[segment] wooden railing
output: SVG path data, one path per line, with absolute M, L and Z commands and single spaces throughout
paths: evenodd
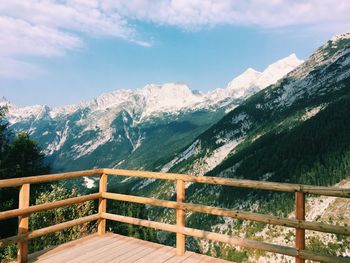
M 112 169 L 97 169 L 84 171 L 12 179 L 0 180 L 0 188 L 11 187 L 20 187 L 19 196 L 19 209 L 0 212 L 0 221 L 18 216 L 19 220 L 17 236 L 0 240 L 0 247 L 8 244 L 17 242 L 18 248 L 18 262 L 26 262 L 28 253 L 28 240 L 88 222 L 97 221 L 99 235 L 104 235 L 106 226 L 106 219 L 176 233 L 176 250 L 178 255 L 185 254 L 185 236 L 191 236 L 226 243 L 231 245 L 267 251 L 295 257 L 296 262 L 302 262 L 306 259 L 325 262 L 350 262 L 350 257 L 339 257 L 323 255 L 305 249 L 305 230 L 311 230 L 335 234 L 350 235 L 350 225 L 341 226 L 315 222 L 305 221 L 305 194 L 311 194 L 350 198 L 350 189 L 294 184 L 267 182 L 202 176 L 198 177 L 189 175 Z M 295 219 L 285 218 L 269 215 L 188 203 L 185 202 L 185 185 L 189 182 L 221 185 L 228 186 L 295 193 Z M 296 229 L 295 247 L 285 246 L 230 236 L 186 227 L 184 214 L 188 211 L 228 217 L 287 227 Z M 40 205 L 29 206 L 29 194 L 30 184 L 34 184 L 96 175 L 100 176 L 98 193 L 77 197 Z M 169 201 L 143 197 L 112 193 L 107 192 L 107 182 L 109 176 L 124 176 L 159 179 L 176 181 L 177 201 Z M 30 214 L 55 208 L 84 202 L 99 199 L 98 213 L 92 215 L 29 232 L 28 227 L 28 220 Z M 157 222 L 107 213 L 106 208 L 106 200 L 114 200 L 138 203 L 168 208 L 176 209 L 176 225 Z

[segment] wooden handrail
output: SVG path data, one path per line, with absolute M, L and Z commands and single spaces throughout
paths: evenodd
M 63 180 L 76 178 L 83 177 L 94 176 L 99 175 L 103 173 L 103 169 L 93 169 L 95 170 L 90 170 L 80 171 L 61 173 L 45 175 L 35 176 L 26 177 L 0 180 L 0 188 L 3 188 L 20 186 L 24 184 L 34 184 L 50 182 Z
M 322 195 L 329 196 L 350 198 L 350 188 L 344 189 L 345 188 L 327 187 L 308 185 L 273 182 L 250 180 L 237 179 L 216 177 L 200 176 L 196 176 L 172 173 L 152 172 L 139 171 L 135 171 L 116 169 L 103 169 L 103 172 L 109 175 L 124 176 L 132 177 L 147 178 L 169 180 L 183 180 L 184 182 L 188 182 L 210 184 L 244 188 L 275 191 L 288 192 L 302 192 L 308 194 Z
M 322 195 L 329 196 L 350 198 L 350 188 L 344 189 L 346 188 L 328 187 L 286 183 L 249 180 L 201 176 L 196 176 L 172 173 L 171 173 L 136 171 L 117 169 L 103 169 L 97 169 L 64 173 L 45 175 L 0 180 L 0 188 L 13 187 L 20 186 L 26 183 L 33 184 L 49 182 L 84 177 L 95 176 L 103 174 L 121 176 L 158 179 L 167 180 L 182 180 L 185 182 L 212 184 L 235 187 L 265 190 L 287 192 L 302 192 L 308 194 Z
M 79 225 L 89 222 L 96 221 L 100 219 L 102 217 L 98 214 L 94 214 L 92 215 L 83 217 L 58 224 L 36 230 L 16 236 L 11 237 L 0 240 L 0 247 L 2 247 L 12 243 L 15 243 L 19 241 L 24 241 L 36 238 L 55 232 Z
M 234 179 L 203 176 L 199 177 L 188 175 L 169 173 L 135 171 L 115 169 L 96 169 L 92 170 L 10 179 L 0 180 L 0 188 L 21 186 L 19 208 L 12 210 L 0 212 L 0 220 L 19 216 L 18 236 L 0 240 L 0 247 L 12 242 L 18 242 L 18 262 L 25 262 L 27 257 L 27 244 L 28 240 L 84 223 L 97 220 L 98 224 L 98 234 L 102 236 L 105 232 L 106 219 L 164 230 L 176 233 L 176 239 L 177 255 L 185 254 L 185 235 L 192 236 L 249 248 L 259 249 L 295 257 L 297 262 L 302 262 L 306 259 L 328 262 L 350 262 L 350 258 L 325 256 L 305 249 L 305 229 L 329 233 L 350 235 L 350 229 L 349 225 L 341 226 L 305 221 L 305 194 L 312 194 L 350 198 L 350 189 L 345 189 L 333 187 L 324 187 L 307 185 Z M 273 191 L 296 192 L 296 219 L 291 219 L 268 215 L 188 203 L 185 202 L 185 186 L 186 182 L 211 184 Z M 196 212 L 247 220 L 268 224 L 296 228 L 296 247 L 294 248 L 257 241 L 230 237 L 225 235 L 189 228 L 185 224 L 185 215 L 186 211 Z M 76 197 L 40 205 L 29 206 L 29 190 L 30 184 L 42 183 L 82 177 L 86 176 L 100 176 L 99 193 Z M 111 193 L 107 193 L 107 181 L 108 175 L 113 175 L 171 180 L 176 182 L 176 201 L 169 201 L 143 197 Z M 41 229 L 28 232 L 28 216 L 32 213 L 88 201 L 99 199 L 98 214 L 88 216 Z M 144 204 L 176 209 L 176 225 L 167 224 L 106 213 L 106 206 L 107 199 Z
M 31 206 L 26 208 L 22 208 L 4 211 L 5 212 L 0 212 L 0 220 L 4 220 L 15 217 L 32 214 L 33 213 L 44 211 L 69 205 L 81 203 L 92 200 L 95 200 L 102 197 L 102 193 L 95 193 L 93 194 L 85 195 L 53 202 Z

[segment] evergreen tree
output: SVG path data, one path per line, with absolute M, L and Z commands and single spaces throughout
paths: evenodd
M 49 172 L 49 166 L 45 165 L 44 160 L 44 156 L 36 142 L 30 139 L 28 133 L 21 132 L 12 138 L 6 117 L 7 107 L 0 107 L 0 180 L 5 179 L 30 176 L 35 175 L 45 174 Z M 13 187 L 11 188 L 6 188 L 0 189 L 0 211 L 4 211 L 18 208 L 18 196 L 19 192 L 17 187 Z M 16 234 L 17 223 L 17 219 L 14 218 L 9 220 L 0 221 L 0 238 L 11 236 Z M 31 188 L 31 200 L 35 200 L 35 196 L 39 189 L 43 189 L 48 186 L 42 185 L 33 185 Z

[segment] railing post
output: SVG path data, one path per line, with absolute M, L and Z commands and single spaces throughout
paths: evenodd
M 99 192 L 102 193 L 106 192 L 107 190 L 107 181 L 108 177 L 107 174 L 101 174 L 100 177 L 99 188 Z M 101 219 L 98 220 L 98 235 L 104 235 L 106 230 L 106 219 L 99 218 Z M 98 210 L 99 214 L 106 212 L 106 199 L 101 197 L 100 199 L 99 197 L 99 203 Z
M 176 233 L 176 249 L 177 255 L 183 255 L 185 252 L 185 235 L 180 233 Z M 176 181 L 177 199 L 176 197 L 177 202 L 181 202 L 179 203 L 185 202 L 185 182 L 182 180 L 178 180 Z M 185 211 L 182 209 L 176 209 L 176 223 L 178 227 L 185 227 Z
M 27 262 L 28 252 L 28 242 L 27 238 L 23 239 L 22 235 L 28 233 L 29 221 L 29 217 L 30 216 L 27 215 L 23 216 L 19 216 L 18 219 L 18 246 L 17 255 L 17 259 L 18 263 Z M 24 184 L 20 187 L 19 196 L 19 209 L 29 207 L 30 191 L 30 184 Z
M 305 193 L 299 191 L 295 193 L 295 206 L 296 210 L 295 211 L 295 215 L 297 220 L 305 220 Z M 305 248 L 305 229 L 301 229 L 297 228 L 296 230 L 296 234 L 295 245 L 297 250 L 304 250 Z M 304 263 L 305 261 L 304 259 L 300 257 L 296 257 L 295 262 L 298 263 Z

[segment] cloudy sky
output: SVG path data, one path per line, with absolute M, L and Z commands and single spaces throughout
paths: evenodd
M 271 63 L 292 53 L 303 59 L 307 58 L 312 51 L 333 35 L 350 30 L 350 0 L 149 0 L 12 0 L 0 2 L 0 96 L 4 96 L 17 105 L 47 104 L 53 106 L 75 103 L 111 90 L 143 87 L 146 83 L 186 82 L 194 89 L 205 91 L 226 86 L 227 82 L 250 66 L 260 71 Z

